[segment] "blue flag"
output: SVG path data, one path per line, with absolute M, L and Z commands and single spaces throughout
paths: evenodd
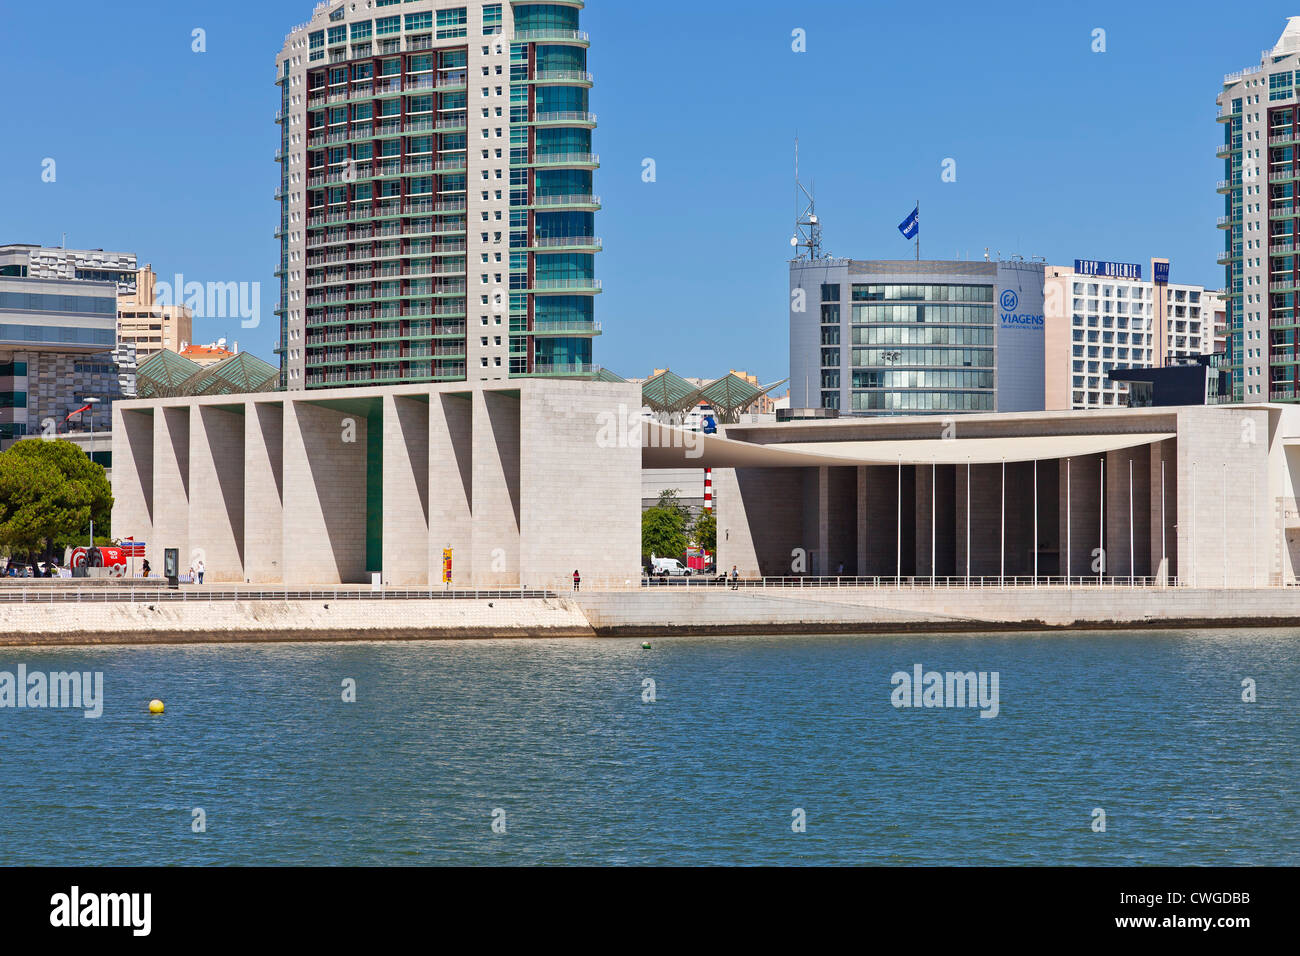
M 899 226 L 899 230 L 905 238 L 910 240 L 916 238 L 919 232 L 919 204 L 913 211 Z

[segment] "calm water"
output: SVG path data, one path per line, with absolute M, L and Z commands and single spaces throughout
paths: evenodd
M 103 670 L 106 702 L 102 719 L 85 720 L 78 711 L 0 709 L 0 864 L 534 864 L 539 863 L 1300 864 L 1300 644 L 1295 633 L 1257 632 L 982 636 L 978 637 L 666 639 L 643 651 L 638 640 L 0 651 L 0 670 Z M 976 710 L 894 709 L 889 677 L 918 663 L 936 670 L 998 671 L 1001 714 L 982 720 Z M 1241 680 L 1258 682 L 1258 703 L 1241 702 Z M 1089 829 L 1095 806 L 1108 813 L 1106 834 Z M 166 700 L 166 714 L 151 718 L 145 706 L 154 695 Z M 190 831 L 195 806 L 206 810 L 207 832 Z M 357 681 L 357 703 L 341 701 L 344 678 Z M 807 833 L 791 832 L 793 809 L 806 811 Z M 506 834 L 491 831 L 496 808 L 505 810 Z M 656 702 L 641 701 L 646 678 L 655 680 Z

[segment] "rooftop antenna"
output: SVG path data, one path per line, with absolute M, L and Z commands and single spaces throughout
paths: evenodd
M 817 260 L 823 258 L 821 246 L 821 225 L 815 211 L 815 193 L 804 187 L 800 179 L 799 166 L 799 144 L 796 136 L 795 145 L 796 219 L 796 228 L 790 244 L 796 251 L 796 260 Z

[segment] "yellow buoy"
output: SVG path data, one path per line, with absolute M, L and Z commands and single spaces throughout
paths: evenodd
M 164 703 L 159 699 L 152 699 L 149 704 L 149 712 L 152 714 L 161 714 L 164 710 Z

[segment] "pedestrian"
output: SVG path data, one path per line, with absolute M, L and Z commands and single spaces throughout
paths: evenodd
M 579 570 L 575 569 L 573 576 L 573 591 L 576 592 L 580 591 L 581 581 Z
M 205 566 L 203 561 L 201 558 L 197 563 L 195 570 L 197 573 L 197 583 L 202 585 L 204 581 Z
M 148 578 L 151 572 L 151 568 L 148 560 L 144 558 L 142 565 L 142 574 L 144 578 Z
M 187 583 L 193 583 L 195 580 L 195 570 L 193 566 L 190 566 L 188 570 Z
M 731 572 L 731 590 L 738 590 L 739 584 L 739 575 L 737 566 L 733 565 L 733 568 Z
M 838 566 L 837 572 L 837 576 L 843 576 L 844 572 L 844 563 L 841 561 Z

